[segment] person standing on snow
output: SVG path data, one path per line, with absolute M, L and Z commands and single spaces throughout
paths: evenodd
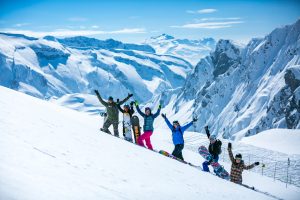
M 210 171 L 208 166 L 209 166 L 211 162 L 218 162 L 219 158 L 219 156 L 221 153 L 221 148 L 222 142 L 220 140 L 216 139 L 216 137 L 215 135 L 211 135 L 209 130 L 207 125 L 206 127 L 205 125 L 205 129 L 208 139 L 209 137 L 210 143 L 208 149 L 209 153 L 212 155 L 212 159 L 209 161 L 204 161 L 202 165 L 203 167 L 203 171 L 209 172 Z
M 118 104 L 118 108 L 123 114 L 123 135 L 125 139 L 126 140 L 131 142 L 133 141 L 132 137 L 131 128 L 131 119 L 134 112 L 133 106 L 134 102 L 132 102 L 131 101 L 130 106 L 127 104 L 124 105 L 123 110 L 120 105 L 121 104 Z
M 184 160 L 182 153 L 182 151 L 184 148 L 184 140 L 183 135 L 186 130 L 191 126 L 194 124 L 192 123 L 197 121 L 197 119 L 193 117 L 193 121 L 183 126 L 181 126 L 179 122 L 176 120 L 177 121 L 173 121 L 173 126 L 170 122 L 166 116 L 166 114 L 161 114 L 161 115 L 165 120 L 166 123 L 171 130 L 172 132 L 172 140 L 174 145 L 175 145 L 172 155 L 182 160 Z
M 143 127 L 144 133 L 138 137 L 138 143 L 140 146 L 144 146 L 144 140 L 145 140 L 147 148 L 151 150 L 153 150 L 153 149 L 150 138 L 153 133 L 154 128 L 153 127 L 154 119 L 157 118 L 160 113 L 161 107 L 161 105 L 159 105 L 157 112 L 154 114 L 152 114 L 151 109 L 148 107 L 145 108 L 145 113 L 143 113 L 140 109 L 137 101 L 136 100 L 135 104 L 137 111 L 144 119 L 144 125 Z
M 117 106 L 120 105 L 121 105 L 126 102 L 129 98 L 133 96 L 133 94 L 128 94 L 128 96 L 123 100 L 117 103 L 113 101 L 113 97 L 110 96 L 108 99 L 108 102 L 104 101 L 100 95 L 97 89 L 93 91 L 96 93 L 98 99 L 101 103 L 101 104 L 105 106 L 107 111 L 107 116 L 104 122 L 103 127 L 101 130 L 109 134 L 111 134 L 109 130 L 109 127 L 113 124 L 114 134 L 117 137 L 119 137 L 118 127 L 119 121 L 119 111 Z
M 228 143 L 228 152 L 231 162 L 232 162 L 230 176 L 230 181 L 231 181 L 238 184 L 242 184 L 242 173 L 244 169 L 247 170 L 251 169 L 254 167 L 259 165 L 259 162 L 256 162 L 252 164 L 247 166 L 245 165 L 243 160 L 242 159 L 242 155 L 240 154 L 236 154 L 235 158 L 233 157 L 232 148 L 232 144 L 230 143 Z

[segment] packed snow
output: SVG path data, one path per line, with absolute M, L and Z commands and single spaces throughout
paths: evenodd
M 299 146 L 300 140 L 300 130 L 298 129 L 294 130 L 286 129 L 272 129 L 265 131 L 253 136 L 248 137 L 244 137 L 241 141 L 244 143 L 263 148 L 265 148 L 284 153 L 289 154 L 299 154 L 300 156 L 300 150 Z
M 76 111 L 17 92 L 1 86 L 0 91 L 0 127 L 1 131 L 0 144 L 0 199 L 73 199 L 203 199 L 272 199 L 271 197 L 253 191 L 203 172 L 174 160 L 169 159 L 159 154 L 111 136 L 99 131 L 102 121 L 101 117 Z M 270 179 L 263 177 L 265 187 L 254 181 L 251 184 L 258 188 L 271 190 L 278 198 L 291 199 L 297 199 L 300 194 L 300 189 L 292 186 L 285 188 Z M 169 130 L 162 127 L 153 135 L 153 143 L 155 148 L 171 150 L 170 138 L 165 143 L 163 138 L 171 137 Z M 199 165 L 203 160 L 200 156 L 193 152 L 185 150 L 183 156 Z M 254 179 L 261 180 L 250 172 L 246 174 L 245 182 Z

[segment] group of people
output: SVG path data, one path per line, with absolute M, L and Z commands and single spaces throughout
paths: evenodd
M 112 96 L 109 97 L 107 102 L 103 100 L 99 92 L 96 89 L 95 92 L 101 104 L 105 106 L 107 114 L 102 127 L 101 130 L 111 135 L 109 128 L 113 124 L 114 136 L 119 137 L 118 125 L 119 123 L 119 111 L 123 113 L 123 135 L 125 139 L 132 142 L 131 123 L 131 119 L 135 111 L 133 107 L 135 105 L 137 111 L 144 119 L 144 123 L 143 127 L 144 133 L 139 136 L 137 142 L 139 146 L 144 146 L 144 140 L 148 149 L 153 150 L 153 147 L 151 143 L 151 135 L 153 134 L 154 126 L 153 128 L 154 120 L 159 116 L 161 109 L 161 105 L 158 106 L 158 110 L 153 114 L 150 108 L 146 107 L 144 112 L 140 111 L 139 105 L 137 101 L 133 101 L 129 104 L 125 104 L 122 109 L 121 105 L 130 99 L 134 94 L 130 94 L 120 102 L 118 98 L 116 102 L 115 102 Z M 197 121 L 195 117 L 193 120 L 187 124 L 183 126 L 176 120 L 171 123 L 165 114 L 161 114 L 167 125 L 170 129 L 172 133 L 172 140 L 174 145 L 174 149 L 172 155 L 182 160 L 184 160 L 182 153 L 184 146 L 184 140 L 183 135 L 186 130 L 193 125 L 193 123 Z M 236 154 L 234 158 L 232 151 L 232 144 L 228 142 L 228 152 L 230 159 L 232 163 L 231 167 L 230 180 L 233 182 L 240 184 L 242 183 L 242 173 L 244 169 L 248 170 L 259 164 L 259 162 L 256 162 L 250 165 L 245 165 L 241 154 Z M 222 142 L 216 138 L 216 136 L 210 133 L 208 126 L 206 126 L 205 129 L 208 138 L 210 142 L 208 149 L 209 152 L 212 156 L 211 160 L 202 162 L 203 171 L 209 172 L 209 165 L 213 162 L 218 162 L 221 151 Z

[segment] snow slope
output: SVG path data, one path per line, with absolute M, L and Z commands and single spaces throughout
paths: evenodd
M 193 168 L 150 151 L 98 131 L 100 121 L 98 117 L 92 116 L 62 107 L 0 86 L 0 114 L 0 127 L 1 131 L 0 144 L 0 199 L 65 199 L 187 199 L 271 199 L 270 197 L 260 194 Z M 293 200 L 294 192 L 289 191 L 289 198 Z
M 257 135 L 252 136 L 243 138 L 241 142 L 255 146 L 256 146 L 273 150 L 288 154 L 299 154 L 300 156 L 300 150 L 299 146 L 300 142 L 300 130 L 278 129 L 269 129 L 271 130 L 264 131 Z
M 210 52 L 214 50 L 216 43 L 216 41 L 212 38 L 204 38 L 200 40 L 178 39 L 177 39 L 172 36 L 165 34 L 161 34 L 163 35 L 156 36 L 146 40 L 144 43 L 153 47 L 158 54 L 162 54 L 171 55 L 178 57 L 180 57 L 188 61 L 194 65 L 198 63 L 200 59 L 205 57 L 205 56 L 209 55 Z

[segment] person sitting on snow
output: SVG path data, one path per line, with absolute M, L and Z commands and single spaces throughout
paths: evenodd
M 161 114 L 161 115 L 165 120 L 166 123 L 171 130 L 172 132 L 172 137 L 173 143 L 175 146 L 174 151 L 173 149 L 172 155 L 182 160 L 184 160 L 183 156 L 182 155 L 182 151 L 184 147 L 184 142 L 183 135 L 186 130 L 194 123 L 192 122 L 196 122 L 198 120 L 195 118 L 194 117 L 193 121 L 183 126 L 182 127 L 178 121 L 173 121 L 173 123 L 172 125 L 166 116 L 166 114 Z
M 231 162 L 232 162 L 230 176 L 230 181 L 231 181 L 238 184 L 242 184 L 242 173 L 244 169 L 247 170 L 251 169 L 256 166 L 259 165 L 259 162 L 256 162 L 252 164 L 247 166 L 245 165 L 243 160 L 242 159 L 242 155 L 240 154 L 236 154 L 235 158 L 233 157 L 232 148 L 232 144 L 230 143 L 228 143 L 228 152 Z
M 211 135 L 209 131 L 208 126 L 205 126 L 205 130 L 208 138 L 209 138 L 210 142 L 208 149 L 209 153 L 212 155 L 212 159 L 208 161 L 204 161 L 202 165 L 203 167 L 203 171 L 209 172 L 210 171 L 208 166 L 212 163 L 210 162 L 218 162 L 219 158 L 219 154 L 221 154 L 221 148 L 222 142 L 220 140 L 216 139 L 216 137 L 215 135 Z

